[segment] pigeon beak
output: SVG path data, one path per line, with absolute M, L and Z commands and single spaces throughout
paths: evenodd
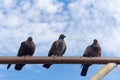
M 64 37 L 66 37 L 65 35 Z

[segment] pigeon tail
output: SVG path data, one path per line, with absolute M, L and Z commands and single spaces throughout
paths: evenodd
M 11 64 L 8 64 L 7 69 L 8 70 L 10 68 Z
M 22 70 L 22 69 L 25 64 L 16 64 L 14 68 L 14 69 L 19 71 Z
M 88 65 L 84 65 L 81 72 L 81 76 L 86 76 L 89 66 Z
M 43 67 L 47 69 L 49 69 L 52 64 L 45 64 L 41 67 Z

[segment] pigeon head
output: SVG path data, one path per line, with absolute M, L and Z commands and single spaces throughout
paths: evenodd
M 59 38 L 60 39 L 64 39 L 66 36 L 63 34 L 61 34 Z
M 98 42 L 97 39 L 96 40 L 95 38 L 93 43 L 97 43 Z
M 32 37 L 28 37 L 27 41 L 32 41 Z

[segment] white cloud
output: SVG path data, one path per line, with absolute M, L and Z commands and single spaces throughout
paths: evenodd
M 64 4 L 60 3 L 59 3 L 55 0 L 47 0 L 41 1 L 43 0 L 38 0 L 37 4 L 36 2 L 36 7 L 44 11 L 44 10 L 48 12 L 48 13 L 52 13 L 53 14 L 57 12 L 61 11 L 62 7 L 60 7 Z
M 20 21 L 23 21 L 19 19 L 19 17 L 11 15 L 12 16 L 8 16 L 7 21 L 5 22 L 7 22 L 6 26 L 8 26 L 8 25 L 12 27 L 18 27 L 20 25 Z M 5 23 L 4 22 L 4 24 L 5 24 Z
M 16 5 L 17 1 L 15 2 L 5 2 L 5 4 L 8 4 L 9 9 L 6 14 L 2 14 L 4 13 L 0 12 L 0 17 L 2 20 L 0 21 L 1 31 L 1 36 L 2 40 L 0 40 L 2 44 L 0 48 L 6 47 L 4 48 L 6 49 L 2 51 L 8 53 L 5 51 L 9 49 L 7 48 L 10 47 L 14 48 L 14 45 L 19 47 L 20 42 L 24 40 L 29 36 L 33 36 L 37 44 L 43 44 L 38 47 L 41 48 L 46 48 L 41 50 L 43 50 L 43 51 L 39 51 L 43 54 L 46 55 L 48 51 L 44 51 L 47 50 L 48 50 L 50 46 L 48 47 L 45 45 L 51 45 L 52 41 L 56 40 L 58 37 L 60 33 L 65 33 L 67 36 L 66 40 L 68 47 L 67 54 L 65 55 L 82 55 L 83 52 L 86 46 L 92 43 L 92 40 L 95 38 L 99 39 L 100 43 L 103 48 L 103 52 L 105 52 L 117 55 L 116 53 L 120 50 L 119 49 L 120 44 L 118 35 L 120 31 L 119 26 L 118 27 L 119 22 L 118 18 L 115 17 L 115 13 L 119 15 L 120 14 L 118 10 L 116 8 L 116 10 L 113 8 L 119 7 L 118 2 L 119 4 L 119 0 L 115 0 L 115 2 L 111 1 L 106 1 L 100 0 L 102 1 L 89 0 L 83 1 L 85 0 L 78 1 L 74 1 L 68 4 L 67 9 L 65 12 L 63 5 L 64 7 L 65 3 L 60 3 L 55 0 L 43 0 L 45 1 L 38 0 L 38 2 L 34 0 L 34 3 L 28 2 L 30 1 L 25 1 L 26 5 L 21 2 L 21 7 Z M 16 6 L 16 9 L 12 9 L 9 5 Z M 13 49 L 13 51 L 11 50 L 14 54 L 17 49 Z M 16 41 L 9 40 L 7 40 L 12 38 Z M 7 39 L 6 43 L 4 43 L 4 39 Z M 109 46 L 108 44 L 112 44 L 114 46 Z M 38 53 L 39 49 L 38 48 L 36 53 Z M 15 44 L 11 46 L 7 46 L 12 44 Z M 20 11 L 24 10 L 24 12 L 23 13 Z M 110 5 L 106 6 L 104 6 L 108 4 Z M 46 52 L 45 54 L 42 52 Z M 57 13 L 59 14 L 54 14 Z
M 13 4 L 13 0 L 3 0 L 2 3 L 6 9 L 9 9 L 12 5 Z

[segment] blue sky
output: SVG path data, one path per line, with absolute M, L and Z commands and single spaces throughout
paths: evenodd
M 120 57 L 120 36 L 119 38 L 120 30 L 120 4 L 119 6 L 120 2 L 119 0 L 0 0 L 0 52 L 0 56 L 16 56 L 21 42 L 27 39 L 28 36 L 32 36 L 34 41 L 36 45 L 36 50 L 34 56 L 47 56 L 48 52 L 53 41 L 57 40 L 59 35 L 62 33 L 66 35 L 67 36 L 65 40 L 67 45 L 67 50 L 64 56 L 82 56 L 84 51 L 86 47 L 92 43 L 94 38 L 98 39 L 99 42 L 102 48 L 102 57 Z M 19 79 L 23 80 L 27 79 L 28 80 L 68 80 L 87 80 L 104 65 L 92 65 L 89 69 L 87 76 L 85 77 L 80 76 L 81 69 L 80 65 L 76 64 L 68 64 L 70 65 L 64 64 L 53 64 L 49 70 L 42 68 L 42 64 L 26 65 L 23 69 L 22 71 L 18 71 L 14 70 L 14 66 L 13 64 L 9 70 L 6 69 L 7 65 L 6 64 L 4 65 L 0 65 L 0 79 L 3 80 L 9 80 L 7 79 L 14 80 Z M 118 67 L 114 69 L 111 73 L 106 76 L 103 80 L 118 80 L 120 79 L 119 74 L 120 67 L 118 65 Z

